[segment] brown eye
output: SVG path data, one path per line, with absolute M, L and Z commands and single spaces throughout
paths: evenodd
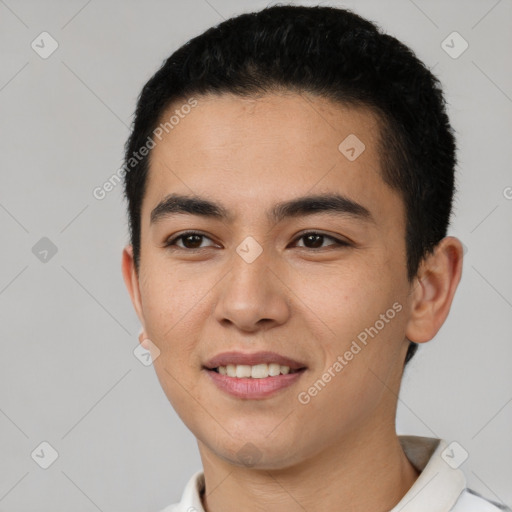
M 206 239 L 210 240 L 207 236 L 201 233 L 191 232 L 187 232 L 171 239 L 166 242 L 165 247 L 185 249 L 191 250 L 204 248 L 209 246 L 200 247 L 205 238 Z M 180 245 L 175 242 L 181 241 L 183 243 Z
M 200 247 L 202 240 L 202 235 L 201 235 L 191 234 L 193 235 L 182 236 L 181 239 L 183 240 L 183 244 L 186 248 L 190 248 L 192 249 Z
M 322 246 L 324 240 L 324 236 L 323 235 L 315 234 L 311 234 L 303 236 L 305 246 L 307 247 L 314 248 L 318 248 Z
M 348 243 L 325 234 L 314 232 L 308 232 L 310 233 L 305 233 L 300 236 L 295 240 L 304 240 L 304 244 L 302 247 L 313 249 L 317 249 L 334 245 L 337 246 L 349 246 Z M 334 244 L 330 244 L 326 246 L 323 246 L 323 242 L 328 239 L 334 241 Z

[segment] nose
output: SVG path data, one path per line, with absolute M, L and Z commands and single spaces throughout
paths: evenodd
M 264 250 L 254 261 L 250 262 L 245 260 L 236 253 L 233 254 L 231 270 L 221 283 L 218 300 L 214 309 L 214 315 L 217 321 L 226 326 L 235 326 L 240 330 L 246 332 L 252 332 L 280 325 L 286 322 L 290 314 L 289 290 L 285 285 L 279 271 L 279 266 L 268 250 Z

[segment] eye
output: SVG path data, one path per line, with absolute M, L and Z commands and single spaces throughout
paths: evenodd
M 326 239 L 333 240 L 335 244 L 329 244 L 330 246 L 334 245 L 341 246 L 347 246 L 351 245 L 347 242 L 325 234 L 317 232 L 311 231 L 312 232 L 302 233 L 295 241 L 304 239 L 304 244 L 302 247 L 313 249 L 320 249 L 329 246 L 323 246 L 322 248 L 323 243 Z
M 331 246 L 351 246 L 348 242 L 336 238 L 319 232 L 311 231 L 302 234 L 293 241 L 295 242 L 304 239 L 304 243 L 301 247 L 308 249 L 320 249 Z M 188 231 L 170 239 L 165 243 L 165 247 L 192 250 L 215 246 L 213 245 L 202 246 L 202 242 L 205 240 L 212 240 L 201 232 L 192 231 Z M 335 242 L 325 246 L 323 244 L 327 239 Z M 176 242 L 182 242 L 181 245 Z
M 168 240 L 165 244 L 165 247 L 177 246 L 178 248 L 191 250 L 204 248 L 205 246 L 201 247 L 202 239 L 206 239 L 211 240 L 210 238 L 203 234 L 199 232 L 192 231 L 188 231 L 180 235 Z M 182 241 L 183 245 L 176 244 L 177 241 Z

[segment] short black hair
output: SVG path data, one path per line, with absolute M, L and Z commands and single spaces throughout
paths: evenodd
M 132 131 L 125 145 L 124 184 L 128 206 L 130 234 L 136 271 L 139 267 L 140 251 L 141 208 L 147 181 L 150 153 L 141 158 L 140 149 L 148 144 L 171 103 L 198 95 L 231 93 L 243 97 L 251 97 L 281 91 L 313 94 L 349 106 L 366 107 L 374 113 L 380 124 L 379 149 L 383 179 L 392 188 L 399 192 L 405 205 L 406 220 L 407 277 L 412 282 L 421 262 L 447 233 L 454 194 L 455 140 L 446 111 L 446 105 L 439 81 L 408 47 L 369 21 L 346 9 L 322 6 L 274 5 L 257 12 L 245 13 L 222 22 L 189 41 L 174 52 L 144 86 L 138 99 Z M 411 342 L 405 360 L 406 364 L 415 353 L 418 344 Z

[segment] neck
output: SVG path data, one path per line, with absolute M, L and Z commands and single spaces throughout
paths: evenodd
M 203 464 L 206 487 L 203 503 L 206 512 L 234 512 L 242 509 L 248 512 L 264 511 L 271 512 L 317 510 L 337 510 L 343 503 L 343 509 L 355 512 L 385 512 L 391 510 L 407 492 L 419 474 L 406 457 L 392 424 L 390 428 L 373 428 L 364 433 L 359 429 L 334 447 L 330 446 L 306 460 L 285 469 L 258 469 L 235 466 L 216 456 L 203 445 L 199 444 Z

